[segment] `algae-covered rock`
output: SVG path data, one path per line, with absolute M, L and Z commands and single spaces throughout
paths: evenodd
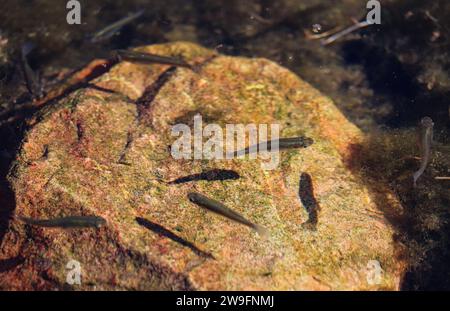
M 182 56 L 197 69 L 173 68 L 167 65 L 122 62 L 94 81 L 91 87 L 80 89 L 42 111 L 25 137 L 9 178 L 16 197 L 16 215 L 38 218 L 52 218 L 73 215 L 97 215 L 107 219 L 107 225 L 99 229 L 54 229 L 33 227 L 13 219 L 3 242 L 1 259 L 23 258 L 23 263 L 2 274 L 0 287 L 28 289 L 63 288 L 71 268 L 69 262 L 76 259 L 81 265 L 81 285 L 71 285 L 76 289 L 177 289 L 230 290 L 330 290 L 398 289 L 403 266 L 393 239 L 394 231 L 372 199 L 372 194 L 347 167 L 352 153 L 349 147 L 362 139 L 362 133 L 344 118 L 332 102 L 288 70 L 268 60 L 224 56 L 190 43 L 171 43 L 138 48 L 138 50 L 165 55 Z M 202 160 L 176 160 L 171 156 L 170 147 L 176 137 L 171 136 L 172 126 L 178 123 L 192 124 L 195 114 L 201 114 L 204 123 L 231 124 L 280 124 L 281 137 L 304 136 L 313 138 L 314 144 L 304 149 L 293 149 L 282 152 L 280 165 L 274 170 L 263 170 L 260 159 Z M 252 221 L 268 228 L 270 236 L 265 238 L 248 228 L 202 209 L 188 200 L 187 193 L 200 192 L 223 203 Z M 299 199 L 299 181 L 302 174 L 310 177 L 318 206 L 316 226 L 308 226 L 308 212 Z M 218 180 L 200 180 L 177 184 L 168 182 L 178 178 L 215 169 L 233 170 L 239 174 L 240 179 Z M 393 214 L 401 212 L 399 203 L 390 195 L 384 204 Z M 387 187 L 380 184 L 378 190 L 388 192 Z

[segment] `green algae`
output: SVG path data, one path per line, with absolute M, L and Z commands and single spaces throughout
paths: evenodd
M 107 219 L 109 226 L 102 231 L 80 243 L 81 248 L 75 255 L 68 244 L 52 255 L 60 262 L 71 256 L 81 256 L 90 249 L 86 245 L 100 239 L 99 258 L 109 258 L 112 268 L 104 268 L 102 272 L 110 277 L 114 274 L 129 273 L 131 277 L 117 280 L 117 288 L 130 288 L 151 286 L 142 278 L 140 270 L 149 271 L 148 265 L 165 266 L 167 270 L 166 275 L 152 275 L 170 287 L 181 288 L 187 279 L 198 289 L 315 289 L 325 287 L 312 277 L 325 280 L 330 289 L 396 289 L 401 260 L 395 257 L 392 228 L 360 213 L 362 207 L 377 209 L 368 197 L 368 189 L 352 175 L 345 163 L 349 141 L 360 141 L 361 133 L 344 118 L 332 103 L 288 71 L 265 60 L 223 56 L 189 43 L 171 43 L 140 48 L 144 51 L 171 55 L 182 54 L 187 61 L 201 63 L 212 56 L 216 57 L 197 72 L 181 69 L 160 89 L 151 106 L 151 111 L 140 120 L 136 118 L 136 109 L 127 96 L 107 96 L 99 90 L 91 89 L 73 94 L 60 104 L 66 109 L 57 109 L 44 115 L 32 128 L 24 141 L 15 173 L 9 176 L 16 192 L 19 212 L 43 217 L 52 213 L 63 214 L 77 208 Z M 167 148 L 174 141 L 170 134 L 171 125 L 181 122 L 189 123 L 196 112 L 205 113 L 207 121 L 224 125 L 228 123 L 281 123 L 283 137 L 306 135 L 316 142 L 308 148 L 282 152 L 280 166 L 271 172 L 261 169 L 262 160 L 242 159 L 225 160 L 173 160 Z M 268 228 L 272 235 L 266 241 L 247 228 L 202 210 L 186 200 L 189 191 L 197 191 L 223 203 L 252 221 Z M 143 74 L 150 85 L 163 66 L 141 66 L 124 62 L 117 65 L 106 75 L 93 82 L 106 86 L 120 88 L 116 82 L 135 85 L 136 90 L 144 91 L 142 81 L 133 80 Z M 297 196 L 299 176 L 304 170 L 311 174 L 321 208 L 317 233 L 306 231 L 301 226 L 307 216 Z M 138 225 L 135 217 L 145 218 L 179 234 L 181 238 L 214 255 L 215 259 L 202 262 L 194 269 L 186 268 L 198 259 L 195 253 L 179 244 Z M 202 181 L 176 185 L 166 185 L 168 180 L 217 167 L 232 169 L 241 175 L 241 179 L 230 181 Z M 382 284 L 368 287 L 365 275 L 366 261 L 379 258 L 387 270 Z M 38 166 L 28 166 L 26 159 L 36 159 L 43 149 L 42 145 L 49 145 L 51 158 Z M 108 281 L 92 268 L 88 279 L 100 288 L 110 288 Z M 119 248 L 119 253 L 131 251 L 142 260 L 106 255 Z M 82 120 L 86 129 L 79 138 L 73 123 L 75 119 Z M 38 189 L 48 181 L 49 173 L 57 171 L 43 195 Z M 98 266 L 94 254 L 88 254 L 86 265 Z M 63 270 L 59 269 L 52 274 L 55 279 L 64 280 Z M 68 243 L 49 232 L 56 244 Z M 127 164 L 117 163 L 123 151 Z M 255 78 L 254 72 L 262 67 L 264 71 Z M 343 244 L 342 256 L 334 256 Z M 127 144 L 128 133 L 132 133 L 132 141 Z

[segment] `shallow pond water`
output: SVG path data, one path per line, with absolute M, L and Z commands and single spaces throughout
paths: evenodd
M 402 133 L 411 131 L 424 116 L 430 116 L 435 124 L 435 139 L 440 145 L 449 146 L 450 44 L 450 3 L 446 1 L 395 0 L 381 1 L 381 24 L 359 29 L 328 45 L 323 45 L 316 37 L 350 26 L 367 15 L 366 1 L 356 0 L 327 1 L 323 0 L 256 0 L 242 1 L 232 0 L 200 1 L 169 0 L 93 1 L 81 0 L 81 25 L 68 25 L 66 1 L 2 0 L 0 14 L 0 125 L 0 195 L 2 214 L 7 215 L 14 208 L 13 194 L 8 191 L 5 177 L 23 133 L 23 119 L 33 113 L 34 109 L 24 109 L 23 117 L 12 123 L 3 123 L 10 116 L 8 112 L 19 108 L 30 100 L 20 65 L 20 50 L 25 42 L 32 42 L 35 47 L 30 53 L 28 59 L 33 71 L 38 72 L 44 88 L 60 78 L 60 73 L 80 68 L 93 59 L 108 56 L 112 50 L 179 40 L 195 42 L 225 54 L 268 58 L 290 69 L 332 99 L 347 118 L 368 134 L 365 153 L 369 162 L 361 164 L 361 168 L 380 174 L 389 168 L 385 176 L 406 206 L 407 214 L 406 224 L 398 225 L 399 237 L 410 251 L 412 257 L 419 256 L 421 260 L 413 261 L 404 279 L 403 289 L 450 289 L 450 269 L 447 264 L 450 259 L 449 226 L 450 214 L 444 210 L 449 206 L 448 184 L 426 181 L 429 191 L 419 192 L 407 189 L 395 180 L 397 167 L 388 167 L 389 159 L 373 159 L 371 152 L 380 146 L 379 139 L 385 133 Z M 96 43 L 89 41 L 90 35 L 130 14 L 145 9 L 143 15 L 125 26 L 112 37 Z M 425 206 L 430 206 L 444 225 L 438 231 L 423 225 Z M 448 176 L 449 154 L 442 151 L 434 164 L 435 170 Z M 0 223 L 0 242 L 8 224 L 3 218 Z

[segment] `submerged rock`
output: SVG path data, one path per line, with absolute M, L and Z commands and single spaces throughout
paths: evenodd
M 78 90 L 42 111 L 26 135 L 9 177 L 16 199 L 16 215 L 38 218 L 51 218 L 75 215 L 96 215 L 107 219 L 107 224 L 99 229 L 68 230 L 31 227 L 13 219 L 3 240 L 0 259 L 25 258 L 2 273 L 0 287 L 4 289 L 32 289 L 65 288 L 71 260 L 79 261 L 81 269 L 81 285 L 73 284 L 69 288 L 83 289 L 318 290 L 398 289 L 404 265 L 394 240 L 394 230 L 382 213 L 373 193 L 354 175 L 348 166 L 352 159 L 351 146 L 364 139 L 362 133 L 344 117 L 331 101 L 289 71 L 268 60 L 224 56 L 190 43 L 172 43 L 138 48 L 138 50 L 165 55 L 182 55 L 189 63 L 198 65 L 196 70 L 166 66 L 121 62 L 93 82 L 95 86 Z M 260 159 L 206 160 L 175 160 L 170 153 L 172 125 L 179 123 L 191 124 L 196 113 L 202 114 L 204 123 L 231 124 L 281 124 L 281 137 L 306 136 L 313 138 L 314 144 L 304 149 L 282 151 L 280 165 L 273 171 L 262 170 Z M 271 237 L 264 239 L 247 227 L 210 213 L 189 202 L 187 195 L 191 191 L 199 192 L 223 203 L 253 222 L 268 228 Z M 167 183 L 179 178 L 216 169 L 231 170 L 239 174 L 239 179 L 206 179 L 178 184 Z M 382 208 L 393 214 L 401 213 L 400 203 L 388 194 Z M 320 207 L 310 220 L 308 201 Z M 301 174 L 309 175 L 307 186 L 299 186 Z M 315 198 L 299 200 L 299 194 L 311 193 Z M 377 190 L 389 194 L 388 187 L 380 183 Z

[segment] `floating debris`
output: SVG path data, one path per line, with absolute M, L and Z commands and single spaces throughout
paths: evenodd
M 141 10 L 137 12 L 126 17 L 121 19 L 118 21 L 104 28 L 96 33 L 92 35 L 89 41 L 92 43 L 96 43 L 104 41 L 110 38 L 121 29 L 125 25 L 130 23 L 138 18 L 142 16 L 145 10 Z
M 25 217 L 20 216 L 17 218 L 28 224 L 43 227 L 49 227 L 72 228 L 78 228 L 93 227 L 98 228 L 106 224 L 106 220 L 104 218 L 97 216 L 72 216 L 59 218 L 49 219 L 36 219 Z
M 188 195 L 189 200 L 194 203 L 208 210 L 232 220 L 249 227 L 255 230 L 259 234 L 264 237 L 267 237 L 269 234 L 268 230 L 262 226 L 252 223 L 236 212 L 227 207 L 223 204 L 215 200 L 209 198 L 199 193 L 190 192 Z
M 424 172 L 430 160 L 431 152 L 431 148 L 433 140 L 433 131 L 434 123 L 430 117 L 425 117 L 421 119 L 420 126 L 421 134 L 422 138 L 421 143 L 421 152 L 422 150 L 421 165 L 419 170 L 414 173 L 413 176 L 414 187 L 416 187 L 416 183 L 418 179 Z

